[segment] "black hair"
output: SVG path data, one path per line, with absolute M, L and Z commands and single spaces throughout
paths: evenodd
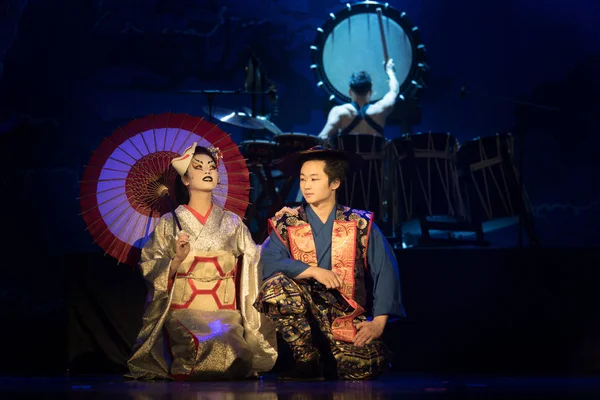
M 356 95 L 363 96 L 367 94 L 372 88 L 372 81 L 370 76 L 367 72 L 363 71 L 354 72 L 351 76 L 349 83 L 350 88 Z
M 308 161 L 324 161 L 325 163 L 324 171 L 328 178 L 328 185 L 338 179 L 340 180 L 340 185 L 344 182 L 348 171 L 349 165 L 348 161 L 344 159 L 335 156 L 324 154 L 312 154 L 314 155 L 309 155 L 302 159 L 301 164 L 303 164 Z

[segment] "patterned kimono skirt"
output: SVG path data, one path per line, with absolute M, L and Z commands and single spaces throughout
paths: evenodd
M 359 348 L 352 343 L 335 340 L 331 331 L 332 321 L 348 313 L 350 307 L 337 290 L 328 290 L 325 286 L 313 279 L 295 280 L 279 273 L 264 281 L 255 304 L 256 308 L 274 322 L 280 335 L 288 344 L 296 362 L 306 362 L 319 358 L 319 354 L 329 356 L 325 360 L 326 367 L 325 371 L 337 379 L 358 380 L 374 378 L 388 369 L 392 354 L 382 341 L 374 341 Z M 355 319 L 355 324 L 367 320 L 363 315 Z

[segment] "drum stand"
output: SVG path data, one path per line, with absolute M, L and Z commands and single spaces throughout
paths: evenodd
M 485 241 L 482 223 L 478 221 L 469 220 L 460 214 L 464 213 L 464 205 L 461 198 L 458 183 L 452 180 L 446 190 L 448 191 L 447 196 L 454 194 L 458 196 L 458 200 L 456 203 L 457 210 L 451 213 L 454 220 L 428 220 L 429 214 L 425 208 L 426 204 L 419 204 L 417 207 L 417 215 L 421 232 L 421 236 L 418 240 L 420 245 L 441 245 L 445 246 L 452 245 L 465 245 L 488 246 L 489 242 Z M 476 236 L 476 240 L 462 239 L 455 239 L 450 236 L 447 238 L 432 238 L 430 232 L 434 230 L 452 232 L 474 232 Z M 422 182 L 418 172 L 416 151 L 412 148 L 406 155 L 412 178 L 415 183 Z M 448 204 L 451 209 L 453 204 L 448 197 Z M 450 189 L 454 189 L 457 193 L 450 193 Z
M 519 160 L 517 170 L 519 181 L 519 199 L 521 200 L 519 206 L 519 222 L 518 245 L 519 249 L 523 247 L 523 230 L 527 231 L 530 241 L 532 246 L 538 247 L 540 244 L 534 226 L 534 218 L 526 206 L 525 201 L 526 191 L 525 191 L 523 170 L 524 160 L 524 137 L 525 133 L 521 129 L 516 129 L 519 146 Z M 557 112 L 561 109 L 540 104 L 532 103 L 509 98 L 495 98 L 490 96 L 480 95 L 476 95 L 491 100 L 508 102 L 515 105 L 535 108 Z M 469 95 L 474 95 L 463 85 L 460 91 L 460 97 L 463 98 Z
M 277 192 L 276 185 L 271 168 L 268 162 L 260 164 L 252 164 L 248 165 L 250 172 L 256 176 L 260 183 L 263 189 L 255 201 L 250 204 L 246 213 L 246 219 L 249 221 L 257 218 L 258 228 L 255 234 L 255 240 L 260 241 L 264 240 L 268 234 L 268 223 L 267 218 L 283 207 L 280 197 Z M 260 218 L 259 210 L 268 198 L 271 204 L 266 218 Z
M 520 129 L 515 131 L 518 135 L 519 147 L 519 166 L 516 171 L 519 181 L 519 199 L 521 200 L 518 205 L 519 209 L 519 223 L 518 244 L 521 249 L 523 246 L 523 230 L 527 232 L 532 247 L 540 247 L 539 239 L 536 233 L 534 223 L 534 218 L 533 214 L 529 208 L 526 199 L 527 196 L 524 184 L 523 168 L 524 160 L 524 133 Z

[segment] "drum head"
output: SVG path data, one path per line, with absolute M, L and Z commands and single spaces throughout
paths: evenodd
M 416 97 L 421 81 L 421 74 L 424 70 L 424 49 L 420 42 L 417 29 L 406 19 L 405 14 L 385 5 L 370 1 L 348 6 L 338 13 L 324 25 L 318 33 L 313 48 L 313 69 L 317 76 L 319 86 L 330 95 L 330 99 L 340 103 L 352 102 L 348 94 L 350 78 L 353 72 L 366 71 L 371 75 L 373 86 L 372 102 L 380 100 L 389 90 L 387 75 L 383 64 L 385 60 L 378 15 L 376 9 L 381 7 L 384 33 L 389 56 L 394 60 L 397 78 L 401 85 L 401 96 Z

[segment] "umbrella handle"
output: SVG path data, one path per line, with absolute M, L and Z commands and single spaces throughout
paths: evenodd
M 167 198 L 171 209 L 171 214 L 172 212 L 175 221 L 180 231 L 182 231 L 183 230 L 181 226 L 180 222 L 175 212 L 174 206 L 172 200 L 168 194 L 165 197 Z

